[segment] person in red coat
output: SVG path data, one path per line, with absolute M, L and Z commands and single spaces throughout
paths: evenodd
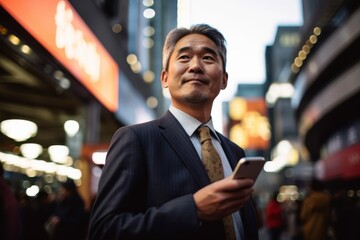
M 283 210 L 280 204 L 277 200 L 277 198 L 278 192 L 275 192 L 270 200 L 267 205 L 265 210 L 265 214 L 266 226 L 268 230 L 269 234 L 270 240 L 279 240 L 281 236 L 283 229 L 284 222 L 283 215 Z

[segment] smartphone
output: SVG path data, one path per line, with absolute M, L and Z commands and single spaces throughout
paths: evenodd
M 233 177 L 234 179 L 245 178 L 249 178 L 253 180 L 255 182 L 263 167 L 265 163 L 265 159 L 262 157 L 245 157 L 241 159 L 240 159 L 233 173 Z

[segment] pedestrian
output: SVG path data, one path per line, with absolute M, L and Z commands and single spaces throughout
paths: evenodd
M 52 198 L 50 194 L 43 190 L 41 190 L 36 196 L 34 200 L 33 209 L 33 216 L 29 221 L 33 222 L 32 226 L 33 230 L 35 236 L 31 239 L 42 240 L 50 240 L 50 238 L 44 226 L 46 222 L 54 211 L 54 205 L 55 203 Z
M 226 67 L 226 42 L 224 36 L 216 29 L 206 24 L 198 24 L 189 28 L 176 28 L 167 35 L 163 50 L 163 69 L 161 75 L 162 86 L 169 89 L 171 97 L 171 107 L 161 118 L 146 123 L 122 127 L 113 136 L 99 184 L 99 188 L 90 218 L 89 239 L 101 240 L 122 239 L 197 239 L 236 239 L 230 235 L 242 240 L 258 239 L 257 216 L 251 196 L 254 182 L 249 179 L 232 179 L 231 174 L 238 160 L 244 157 L 244 150 L 213 129 L 211 114 L 213 102 L 221 90 L 226 89 L 228 78 Z M 213 144 L 218 152 L 209 154 L 205 146 L 213 152 Z M 215 166 L 209 166 L 218 160 Z M 205 132 L 210 129 L 211 133 Z
M 0 165 L 0 240 L 18 240 L 22 239 L 22 224 L 20 208 L 19 202 L 16 198 L 15 194 L 9 185 L 4 178 L 4 170 L 1 162 Z
M 302 226 L 302 234 L 304 240 L 323 240 L 327 239 L 327 233 L 330 222 L 330 196 L 326 193 L 323 190 L 321 182 L 315 179 L 310 183 L 310 189 L 309 193 L 305 198 L 302 204 L 300 215 L 300 219 Z
M 78 240 L 85 239 L 86 235 L 86 226 L 84 226 L 86 222 L 86 215 L 84 206 L 84 202 L 79 194 L 76 186 L 73 180 L 69 179 L 67 181 L 62 183 L 58 193 L 58 196 L 55 205 L 53 214 L 49 218 L 45 224 L 45 227 L 49 234 L 51 240 Z
M 278 194 L 278 190 L 274 192 L 271 198 L 267 204 L 265 210 L 265 214 L 266 226 L 269 234 L 270 240 L 280 240 L 284 227 L 284 218 L 283 209 L 277 199 Z

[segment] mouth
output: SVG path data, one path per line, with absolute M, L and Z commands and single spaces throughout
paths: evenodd
M 188 78 L 190 79 L 186 79 L 182 82 L 185 83 L 192 82 L 204 84 L 208 84 L 209 81 L 207 79 L 199 78 Z

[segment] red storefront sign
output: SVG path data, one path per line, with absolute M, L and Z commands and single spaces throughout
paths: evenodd
M 321 178 L 324 180 L 331 180 L 337 178 L 349 179 L 351 178 L 360 177 L 360 143 L 358 143 L 345 148 L 340 151 L 329 157 L 322 160 L 318 163 L 322 170 Z
M 118 66 L 113 59 L 95 36 L 70 4 L 66 1 L 62 0 L 9 0 L 0 0 L 1 6 L 11 15 L 66 68 L 101 102 L 111 111 L 117 110 L 118 106 Z

